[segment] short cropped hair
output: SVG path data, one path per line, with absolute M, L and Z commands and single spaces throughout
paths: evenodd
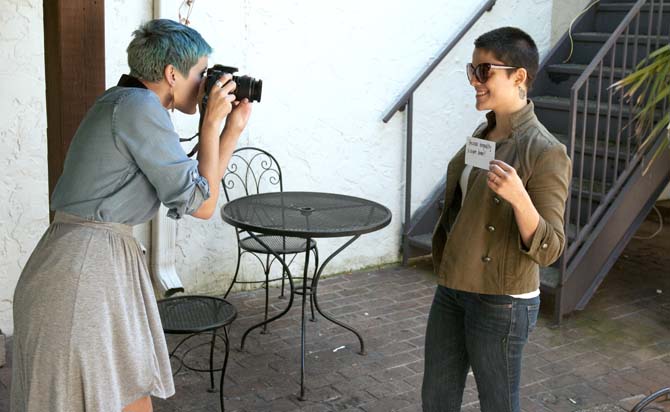
M 502 27 L 483 34 L 474 41 L 475 48 L 487 50 L 506 65 L 524 68 L 528 74 L 526 84 L 529 90 L 535 79 L 538 70 L 539 62 L 539 55 L 537 47 L 533 39 L 526 32 L 514 27 Z
M 128 46 L 127 50 L 128 64 L 130 68 L 130 75 L 137 78 L 152 82 L 159 81 L 163 78 L 164 68 L 171 63 L 181 74 L 187 76 L 190 70 L 200 58 L 212 54 L 212 48 L 197 31 L 187 26 L 168 19 L 155 19 L 142 24 L 133 34 L 134 37 Z

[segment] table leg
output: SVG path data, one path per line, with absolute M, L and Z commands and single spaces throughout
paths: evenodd
M 311 239 L 307 238 L 306 241 L 306 248 L 304 268 L 303 275 L 302 294 L 301 317 L 301 383 L 299 400 L 305 400 L 304 376 L 305 364 L 305 306 L 307 294 L 307 277 L 309 264 L 310 248 Z M 311 289 L 310 294 L 313 292 Z
M 210 387 L 209 392 L 213 393 L 214 391 L 215 393 L 214 378 L 214 372 L 213 359 L 215 343 L 217 335 L 216 333 L 216 329 L 215 328 L 212 332 L 212 340 L 210 346 L 210 356 L 209 360 L 210 372 Z
M 282 317 L 289 311 L 292 306 L 294 297 L 294 286 L 292 276 L 288 267 L 285 261 L 264 242 L 252 232 L 247 232 L 250 236 L 260 244 L 281 263 L 288 277 L 290 288 L 290 295 L 287 307 L 279 314 L 255 325 L 246 330 L 241 340 L 240 349 L 242 352 L 244 349 L 244 345 L 246 338 L 251 331 L 274 321 Z
M 313 322 L 316 322 L 316 320 L 314 308 L 314 297 L 313 293 L 311 293 L 313 289 L 312 288 L 314 284 L 314 278 L 316 277 L 318 268 L 319 267 L 318 248 L 314 248 L 313 250 L 314 256 L 314 272 L 312 280 L 312 284 L 310 286 L 310 301 L 311 319 L 309 319 Z
M 226 325 L 222 328 L 224 329 L 225 353 L 224 363 L 222 367 L 220 382 L 220 390 L 219 388 L 220 395 L 220 399 L 221 411 L 223 412 L 225 411 L 224 404 L 224 397 L 223 393 L 224 379 L 228 361 L 230 348 L 228 331 Z
M 331 259 L 360 237 L 360 235 L 356 235 L 329 256 L 322 264 L 313 280 L 312 291 L 314 301 L 314 305 L 319 313 L 325 318 L 334 323 L 350 331 L 356 335 L 359 341 L 360 347 L 360 355 L 365 355 L 366 354 L 363 340 L 361 335 L 352 327 L 344 323 L 333 318 L 332 316 L 328 315 L 322 311 L 318 303 L 318 282 L 325 266 L 329 263 Z

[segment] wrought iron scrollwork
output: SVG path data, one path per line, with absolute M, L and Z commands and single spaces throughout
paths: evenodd
M 236 150 L 231 157 L 226 173 L 223 178 L 222 182 L 227 200 L 244 195 L 256 194 L 261 192 L 283 190 L 281 169 L 275 158 L 269 153 L 261 149 L 250 147 L 245 147 Z
M 670 406 L 670 387 L 668 387 L 657 391 L 646 397 L 637 404 L 630 412 L 642 412 L 661 411 L 659 412 L 667 411 Z M 663 402 L 663 406 L 659 405 Z

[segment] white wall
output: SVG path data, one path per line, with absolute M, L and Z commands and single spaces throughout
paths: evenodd
M 391 209 L 395 217 L 389 228 L 362 237 L 333 261 L 326 274 L 397 261 L 403 212 L 405 113 L 399 113 L 386 125 L 380 119 L 394 100 L 476 9 L 479 2 L 424 0 L 420 5 L 401 0 L 375 1 L 306 2 L 294 0 L 217 2 L 212 0 L 196 1 L 190 21 L 216 49 L 209 63 L 237 65 L 243 72 L 264 80 L 263 102 L 255 106 L 251 122 L 239 144 L 264 147 L 277 156 L 285 173 L 287 190 L 315 190 L 345 193 L 377 200 Z M 48 223 L 45 96 L 44 92 L 42 2 L 37 0 L 2 0 L 0 54 L 6 62 L 1 70 L 0 157 L 5 173 L 0 176 L 0 208 L 0 328 L 11 335 L 11 298 L 20 270 Z M 416 95 L 414 176 L 412 204 L 414 210 L 443 176 L 447 162 L 483 116 L 473 109 L 473 96 L 462 69 L 470 57 L 475 36 L 502 25 L 520 26 L 535 38 L 543 54 L 549 48 L 552 31 L 552 0 L 499 0 L 491 13 L 484 16 Z M 179 222 L 177 268 L 188 291 L 220 291 L 229 283 L 234 267 L 234 231 L 216 216 L 210 222 L 187 218 Z M 106 5 L 106 82 L 109 87 L 127 70 L 125 49 L 135 27 L 152 16 L 152 0 L 107 0 Z M 195 130 L 197 118 L 175 114 L 175 124 L 182 135 L 189 135 Z M 319 240 L 322 258 L 332 251 L 342 242 Z M 258 278 L 258 264 L 246 260 L 244 276 Z M 180 0 L 168 0 L 163 4 L 176 20 Z M 138 235 L 147 240 L 146 227 Z
M 592 3 L 592 0 L 561 0 L 553 2 L 552 13 L 552 26 L 551 41 L 554 45 L 568 29 L 572 20 L 580 14 L 588 5 Z
M 2 197 L 0 204 L 0 329 L 7 334 L 12 334 L 12 298 L 17 279 L 31 252 L 48 224 L 48 188 L 46 134 L 46 109 L 43 44 L 42 2 L 38 0 L 5 0 L 0 3 L 0 60 L 4 62 L 0 67 L 0 171 L 0 193 Z

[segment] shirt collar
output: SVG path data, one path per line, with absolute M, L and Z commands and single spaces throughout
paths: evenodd
M 518 111 L 511 114 L 510 119 L 512 127 L 512 132 L 511 136 L 514 137 L 517 133 L 525 128 L 529 122 L 537 119 L 537 118 L 534 112 L 534 103 L 528 98 L 528 104 Z M 482 134 L 484 134 L 495 127 L 496 123 L 495 113 L 491 111 L 486 114 L 487 124 L 486 128 L 482 130 Z
M 134 77 L 129 75 L 123 74 L 119 80 L 117 84 L 117 86 L 124 87 L 129 87 L 147 89 L 147 87 L 138 79 Z

